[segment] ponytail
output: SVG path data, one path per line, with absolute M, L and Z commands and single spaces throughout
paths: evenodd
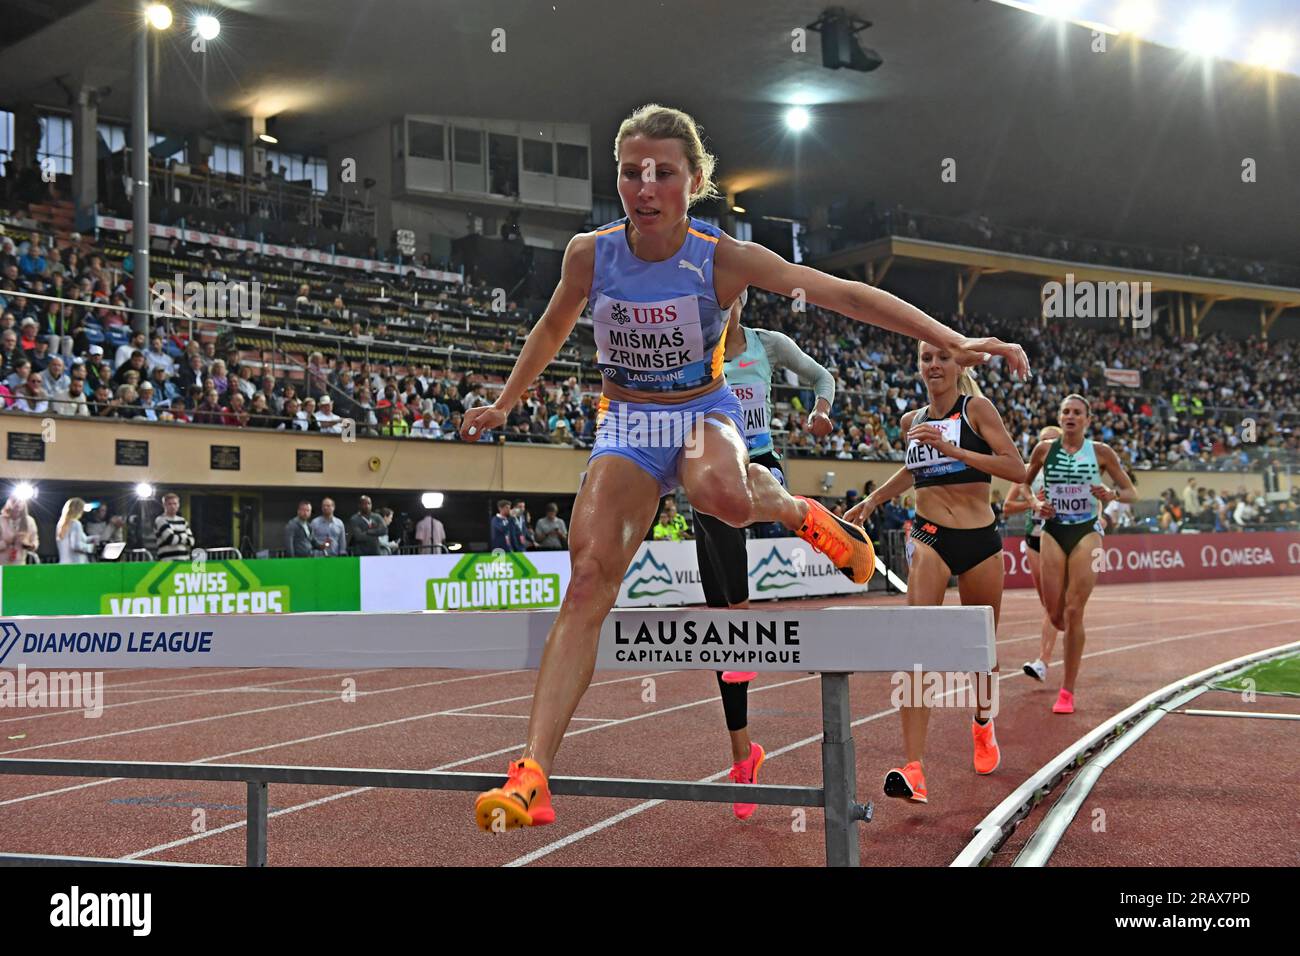
M 958 378 L 957 387 L 959 394 L 975 397 L 982 397 L 983 393 L 978 383 L 969 369 L 963 369 Z

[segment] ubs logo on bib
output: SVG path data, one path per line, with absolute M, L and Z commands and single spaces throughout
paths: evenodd
M 622 326 L 628 324 L 631 320 L 627 310 L 621 303 L 614 303 L 611 312 L 611 320 Z
M 633 318 L 637 324 L 643 324 L 656 325 L 676 322 L 678 317 L 676 305 L 669 305 L 665 307 L 658 306 L 646 307 L 634 307 L 632 311 Z

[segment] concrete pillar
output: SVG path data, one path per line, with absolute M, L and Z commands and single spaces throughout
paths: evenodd
M 78 91 L 73 110 L 72 124 L 73 142 L 73 200 L 75 208 L 75 225 L 78 231 L 86 232 L 94 229 L 98 198 L 98 135 L 97 128 L 98 106 L 98 93 L 94 87 L 84 86 Z
M 17 106 L 14 121 L 14 140 L 11 156 L 11 161 L 14 169 L 21 170 L 34 166 L 40 143 L 41 133 L 36 108 L 30 104 Z
M 249 117 L 241 119 L 240 125 L 241 145 L 243 149 L 244 176 L 263 176 L 265 171 L 267 144 L 259 138 L 266 130 L 266 118 Z

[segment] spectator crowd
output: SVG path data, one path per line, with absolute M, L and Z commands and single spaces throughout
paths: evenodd
M 37 233 L 28 238 L 0 237 L 0 408 L 19 412 L 455 442 L 465 410 L 494 401 L 500 388 L 477 368 L 457 370 L 424 362 L 358 361 L 325 348 L 306 347 L 293 374 L 238 349 L 230 329 L 214 338 L 187 337 L 187 323 L 163 320 L 147 335 L 133 330 L 125 308 L 132 294 L 130 271 L 76 236 L 63 246 Z M 1293 379 L 1300 356 L 1292 340 L 1237 339 L 1213 335 L 1189 342 L 1158 332 L 1144 338 L 1062 321 L 1042 327 L 1037 318 L 947 317 L 971 335 L 993 334 L 1025 344 L 1035 371 L 1029 382 L 1012 382 L 996 361 L 976 374 L 1025 454 L 1066 393 L 1083 391 L 1093 402 L 1092 436 L 1112 444 L 1132 469 L 1246 470 L 1270 455 L 1293 461 L 1300 452 L 1300 399 Z M 776 382 L 772 426 L 783 454 L 841 459 L 901 461 L 900 414 L 926 401 L 911 345 L 902 338 L 819 309 L 792 310 L 788 299 L 755 290 L 744 318 L 747 325 L 784 330 L 836 377 L 832 433 L 818 440 L 802 429 L 812 392 L 789 380 Z M 593 362 L 587 361 L 581 376 L 539 381 L 509 410 L 505 424 L 488 439 L 587 448 L 594 442 L 599 386 Z M 394 334 L 376 311 L 354 314 L 340 294 L 322 302 L 310 283 L 295 283 L 282 324 L 366 342 Z M 1140 376 L 1137 389 L 1109 384 L 1103 369 L 1122 369 Z M 591 359 L 590 331 L 579 327 L 576 346 Z M 202 278 L 225 277 L 218 267 L 202 266 Z M 509 361 L 509 339 L 492 346 Z M 71 299 L 59 304 L 35 296 Z

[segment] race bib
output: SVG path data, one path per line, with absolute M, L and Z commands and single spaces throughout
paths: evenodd
M 967 467 L 964 463 L 947 456 L 934 447 L 911 441 L 907 447 L 905 464 L 908 469 L 914 471 L 917 477 L 928 478 L 939 476 L 962 470 Z M 958 417 L 920 423 L 936 426 L 946 441 L 954 445 L 960 445 L 961 419 Z
M 593 324 L 599 364 L 623 369 L 629 383 L 643 383 L 664 380 L 670 381 L 683 375 L 687 367 L 706 359 L 697 299 L 694 295 L 653 302 L 626 302 L 602 297 L 593 313 Z
M 768 414 L 768 386 L 763 383 L 744 383 L 730 386 L 740 403 L 745 424 L 745 435 L 747 439 L 767 436 L 770 429 Z
M 1094 519 L 1094 498 L 1088 484 L 1075 484 L 1053 483 L 1048 486 L 1048 499 L 1055 512 L 1054 520 L 1060 523 L 1077 523 Z

